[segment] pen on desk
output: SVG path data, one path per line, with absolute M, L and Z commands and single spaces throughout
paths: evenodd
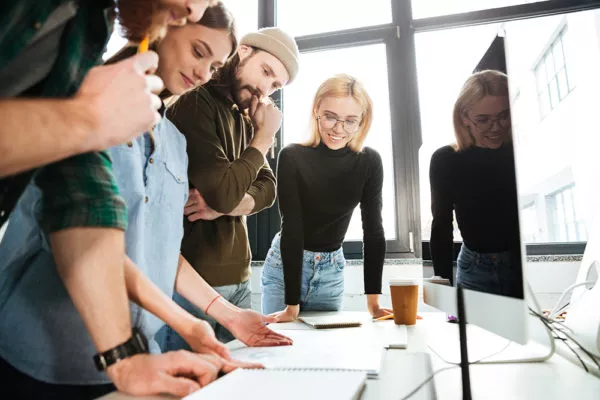
M 394 317 L 394 315 L 393 314 L 389 314 L 375 319 L 373 320 L 374 322 L 387 320 L 389 319 L 393 319 Z M 416 319 L 419 320 L 423 319 L 422 318 L 421 316 L 417 315 Z

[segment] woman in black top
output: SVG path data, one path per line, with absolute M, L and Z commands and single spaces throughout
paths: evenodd
M 453 280 L 452 268 L 453 250 L 453 210 L 464 242 L 457 260 L 457 285 L 470 289 L 522 298 L 523 295 L 517 198 L 507 78 L 502 72 L 488 70 L 476 73 L 466 81 L 454 106 L 453 119 L 457 144 L 437 149 L 431 158 L 430 171 L 431 198 L 433 218 L 430 244 L 435 274 Z
M 383 173 L 381 158 L 376 151 L 363 145 L 372 121 L 372 102 L 363 86 L 349 75 L 336 75 L 323 83 L 319 88 L 314 99 L 311 129 L 312 137 L 309 143 L 289 145 L 280 152 L 277 175 L 278 196 L 282 225 L 281 231 L 274 239 L 266 259 L 262 274 L 262 311 L 266 314 L 273 314 L 281 321 L 295 320 L 300 310 L 340 310 L 343 298 L 345 261 L 342 246 L 354 208 L 360 203 L 364 238 L 364 279 L 368 309 L 375 318 L 392 312 L 378 306 L 385 249 L 385 237 L 381 217 Z

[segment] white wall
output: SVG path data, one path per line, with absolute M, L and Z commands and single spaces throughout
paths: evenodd
M 563 261 L 559 262 L 537 261 L 527 263 L 525 274 L 542 308 L 551 308 L 558 299 L 563 290 L 575 282 L 580 261 Z M 344 273 L 345 285 L 344 310 L 355 311 L 365 311 L 367 307 L 363 289 L 363 270 L 362 265 L 347 265 Z M 381 300 L 381 304 L 386 307 L 391 307 L 389 288 L 386 283 L 391 278 L 405 277 L 410 278 L 419 278 L 433 276 L 433 267 L 423 267 L 415 262 L 415 264 L 389 265 L 384 265 L 383 283 L 383 294 Z M 252 308 L 260 312 L 260 278 L 263 266 L 253 266 L 251 278 L 252 298 Z

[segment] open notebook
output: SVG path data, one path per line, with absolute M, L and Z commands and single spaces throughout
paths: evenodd
M 241 344 L 237 348 L 230 346 L 231 357 L 236 360 L 263 364 L 268 369 L 339 369 L 366 372 L 369 377 L 376 377 L 380 371 L 383 350 L 383 346 L 371 332 L 358 329 L 330 330 L 319 330 L 308 329 L 304 330 L 298 330 L 280 331 L 293 340 L 294 344 L 290 346 L 262 347 L 247 347 Z
M 322 316 L 300 317 L 298 319 L 303 322 L 317 329 L 339 328 L 352 327 L 357 327 L 362 325 L 361 319 L 359 318 L 346 315 L 331 315 L 329 316 Z
M 263 370 L 237 369 L 183 399 L 185 400 L 215 400 L 232 399 L 255 400 L 278 400 L 282 399 L 291 400 L 323 399 L 334 400 L 350 400 L 359 399 L 366 384 L 366 373 L 356 371 L 307 369 L 267 369 Z

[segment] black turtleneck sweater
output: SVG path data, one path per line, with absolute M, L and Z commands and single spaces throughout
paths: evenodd
M 442 147 L 432 155 L 430 167 L 431 202 L 433 218 L 430 245 L 435 274 L 452 280 L 453 242 L 453 209 L 465 245 L 471 250 L 482 253 L 491 253 L 519 249 L 519 236 L 518 211 L 513 149 L 511 145 L 505 145 L 498 149 L 492 149 L 473 147 L 463 151 L 457 151 L 451 146 Z
M 364 287 L 367 294 L 381 294 L 381 279 L 386 246 L 381 214 L 382 204 L 383 167 L 379 154 L 371 148 L 366 148 L 358 154 L 346 147 L 340 150 L 331 150 L 322 143 L 316 148 L 294 144 L 282 149 L 279 156 L 277 175 L 277 188 L 282 225 L 281 234 L 281 251 L 284 271 L 285 291 L 285 303 L 291 305 L 299 304 L 300 300 L 303 251 L 330 252 L 337 250 L 342 246 L 354 209 L 360 203 L 363 229 L 364 275 Z

